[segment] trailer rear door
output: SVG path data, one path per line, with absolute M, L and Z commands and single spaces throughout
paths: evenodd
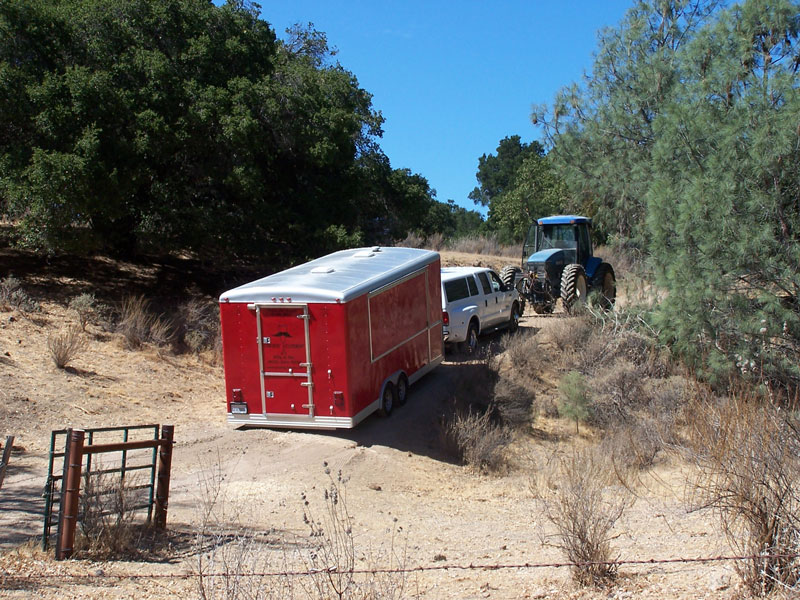
M 309 338 L 309 314 L 307 304 L 293 304 L 284 306 L 264 305 L 256 305 L 258 329 L 259 363 L 261 374 L 262 405 L 264 413 L 294 414 L 314 416 L 312 369 Z

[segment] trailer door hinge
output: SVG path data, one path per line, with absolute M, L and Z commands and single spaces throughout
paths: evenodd
M 309 317 L 309 315 L 304 313 L 305 314 L 301 314 L 297 315 L 297 318 L 302 319 L 308 319 Z
M 311 382 L 301 382 L 300 385 L 304 387 L 313 387 L 313 383 Z
M 313 365 L 312 364 L 311 362 L 300 362 L 298 366 L 302 367 L 309 368 Z

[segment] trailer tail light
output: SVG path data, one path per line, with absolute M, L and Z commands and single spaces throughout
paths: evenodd
M 237 388 L 232 390 L 232 399 L 230 405 L 230 410 L 231 414 L 248 414 L 248 409 L 247 404 L 244 402 L 243 397 L 242 390 Z
M 443 311 L 442 313 L 442 317 L 443 325 L 445 326 L 449 326 L 449 315 L 447 311 Z

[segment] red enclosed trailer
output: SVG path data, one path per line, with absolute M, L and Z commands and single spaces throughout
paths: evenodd
M 376 410 L 389 414 L 394 406 L 404 404 L 409 386 L 443 361 L 439 253 L 411 248 L 388 247 L 344 250 L 252 282 L 221 294 L 220 302 L 228 423 L 253 426 L 304 428 L 351 428 Z

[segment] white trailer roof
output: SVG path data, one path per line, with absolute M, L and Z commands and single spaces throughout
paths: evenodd
M 438 253 L 420 249 L 397 247 L 372 247 L 343 250 L 251 282 L 223 293 L 220 297 L 221 302 L 273 303 L 292 302 L 310 303 L 344 302 L 384 286 L 439 259 Z

